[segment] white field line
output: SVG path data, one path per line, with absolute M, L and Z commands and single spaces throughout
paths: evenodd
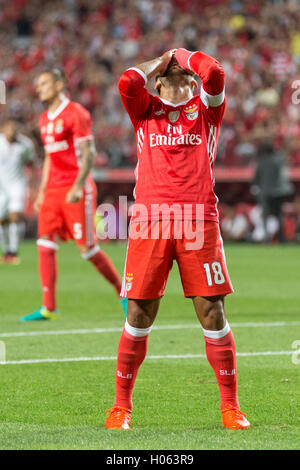
M 93 334 L 121 332 L 123 328 L 96 328 L 92 329 L 80 329 L 60 330 L 56 330 L 24 332 L 16 332 L 0 333 L 0 338 L 11 337 L 17 337 L 59 335 Z M 230 323 L 231 328 L 248 327 L 273 327 L 298 326 L 300 325 L 300 321 L 293 321 L 289 322 L 282 321 L 280 322 L 243 322 L 234 322 Z M 186 329 L 190 329 L 201 328 L 201 324 L 185 324 L 183 325 L 166 325 L 154 326 L 152 330 L 167 330 Z
M 116 361 L 118 356 L 97 356 L 95 357 L 88 357 L 66 358 L 56 358 L 34 359 L 16 361 L 12 361 L 0 362 L 0 365 L 19 365 L 30 364 L 47 363 L 70 362 L 76 362 L 99 361 Z M 146 360 L 156 360 L 165 359 L 169 360 L 176 359 L 193 359 L 206 358 L 206 355 L 202 354 L 188 354 L 184 355 L 159 355 L 147 356 Z M 296 352 L 294 351 L 271 351 L 253 352 L 237 353 L 237 357 L 248 357 L 267 356 L 290 355 Z

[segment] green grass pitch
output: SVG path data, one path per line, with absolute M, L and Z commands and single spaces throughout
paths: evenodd
M 114 397 L 114 380 L 118 342 L 124 322 L 124 316 L 112 288 L 101 278 L 90 264 L 82 260 L 73 242 L 61 246 L 59 253 L 58 297 L 60 316 L 59 321 L 26 324 L 18 322 L 19 316 L 29 313 L 40 305 L 41 297 L 37 267 L 37 252 L 34 242 L 24 242 L 21 247 L 22 262 L 20 266 L 1 266 L 0 299 L 1 336 L 6 348 L 6 361 L 15 361 L 20 363 L 0 365 L 0 449 L 103 449 L 110 450 L 137 449 L 166 450 L 221 449 L 300 449 L 300 365 L 292 362 L 293 341 L 300 340 L 299 246 L 270 246 L 226 245 L 225 250 L 229 271 L 236 291 L 226 299 L 227 318 L 232 327 L 239 355 L 237 359 L 240 405 L 252 424 L 251 429 L 244 431 L 230 431 L 222 428 L 219 407 L 219 396 L 214 374 L 205 357 L 203 334 L 197 323 L 190 299 L 184 299 L 177 267 L 173 268 L 155 325 L 159 327 L 151 332 L 147 359 L 141 367 L 134 392 L 134 407 L 131 432 L 109 431 L 104 428 L 105 410 L 112 406 Z M 103 250 L 110 255 L 121 274 L 127 246 L 110 243 L 102 245 Z M 64 362 L 32 362 L 46 359 L 71 359 Z M 273 354 L 262 355 L 265 351 Z

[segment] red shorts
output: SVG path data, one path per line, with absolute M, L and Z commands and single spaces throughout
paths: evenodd
M 97 200 L 97 191 L 95 183 L 89 179 L 83 189 L 83 198 L 77 203 L 70 203 L 66 202 L 66 195 L 72 186 L 68 186 L 51 188 L 46 189 L 43 202 L 39 212 L 38 223 L 38 236 L 49 235 L 57 235 L 63 240 L 73 239 L 78 245 L 89 246 L 93 246 L 97 241 L 96 233 L 94 223 L 94 215 L 96 210 Z
M 225 295 L 233 292 L 233 288 L 228 274 L 222 240 L 218 223 L 213 221 L 147 221 L 145 222 L 134 222 L 130 223 L 130 229 L 122 287 L 121 296 L 133 299 L 153 299 L 163 296 L 169 273 L 173 264 L 173 260 L 177 261 L 185 297 Z

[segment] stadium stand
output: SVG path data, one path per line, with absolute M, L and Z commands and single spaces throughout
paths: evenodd
M 62 66 L 65 70 L 72 99 L 81 103 L 92 113 L 98 154 L 95 163 L 95 178 L 104 183 L 122 184 L 129 188 L 133 180 L 133 169 L 136 163 L 135 137 L 130 122 L 119 97 L 117 85 L 121 73 L 130 66 L 161 54 L 167 49 L 180 46 L 192 50 L 200 49 L 217 58 L 223 64 L 226 74 L 226 92 L 228 104 L 220 136 L 216 166 L 216 182 L 221 185 L 226 183 L 231 185 L 230 204 L 242 194 L 244 199 L 255 202 L 249 190 L 255 169 L 260 143 L 267 138 L 273 142 L 275 149 L 283 152 L 295 187 L 299 187 L 300 142 L 300 11 L 297 1 L 276 0 L 265 2 L 254 0 L 130 0 L 58 0 L 40 2 L 40 0 L 0 0 L 0 54 L 1 62 L 0 79 L 5 80 L 7 91 L 7 104 L 1 106 L 0 122 L 7 114 L 23 119 L 26 134 L 35 141 L 39 159 L 43 154 L 38 129 L 38 116 L 44 110 L 35 95 L 34 78 L 46 66 Z M 104 195 L 107 187 L 103 184 Z

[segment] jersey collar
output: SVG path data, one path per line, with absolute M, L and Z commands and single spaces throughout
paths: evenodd
M 47 116 L 49 120 L 54 120 L 66 107 L 69 103 L 70 101 L 67 97 L 63 96 L 61 96 L 62 100 L 62 102 L 56 110 L 52 112 L 48 111 Z
M 175 104 L 165 99 L 159 97 L 160 100 L 165 104 L 169 106 L 176 107 L 177 107 L 187 104 L 192 98 L 183 102 L 182 102 Z

